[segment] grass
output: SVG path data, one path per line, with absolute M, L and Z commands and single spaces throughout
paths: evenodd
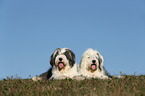
M 34 82 L 30 79 L 16 79 L 8 78 L 0 81 L 0 96 L 145 96 L 145 75 L 136 76 L 132 75 L 133 76 L 125 76 L 125 78 L 118 79 L 114 78 L 111 80 L 101 80 L 95 79 L 79 81 L 71 80 L 56 80 L 44 81 Z

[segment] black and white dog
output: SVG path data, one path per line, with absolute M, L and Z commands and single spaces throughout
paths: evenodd
M 51 68 L 46 72 L 39 76 L 36 76 L 31 79 L 34 81 L 36 81 L 46 79 L 44 80 L 53 79 L 60 79 L 73 78 L 73 77 L 78 75 L 77 68 L 77 66 L 75 62 L 75 54 L 68 48 L 57 48 L 53 53 L 51 56 L 50 65 L 53 67 Z
M 104 62 L 103 56 L 97 51 L 90 48 L 84 52 L 81 58 L 80 65 L 80 74 L 88 79 L 93 78 L 104 79 L 108 79 L 112 77 L 113 76 L 109 75 L 109 73 L 105 70 L 103 62 Z

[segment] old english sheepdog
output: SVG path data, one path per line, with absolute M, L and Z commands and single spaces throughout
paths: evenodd
M 72 50 L 71 50 L 68 48 L 57 48 L 53 53 L 51 56 L 50 65 L 53 67 L 51 68 L 46 72 L 39 76 L 36 76 L 32 78 L 34 82 L 35 81 L 42 80 L 44 79 L 46 80 L 50 79 L 48 80 L 53 79 L 63 79 L 70 78 L 72 79 L 73 77 L 78 75 L 77 68 L 77 66 L 75 62 L 75 55 Z
M 106 79 L 110 79 L 112 76 L 105 70 L 103 62 L 104 62 L 103 56 L 97 51 L 90 48 L 84 52 L 81 58 L 80 65 L 80 74 L 88 79 L 91 78 Z

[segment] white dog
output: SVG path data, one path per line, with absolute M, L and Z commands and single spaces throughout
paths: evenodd
M 97 51 L 90 48 L 84 52 L 81 58 L 80 65 L 80 74 L 88 79 L 91 78 L 106 79 L 112 78 L 111 77 L 105 69 L 104 66 L 103 62 L 104 62 L 103 56 Z
M 32 80 L 35 81 L 41 80 L 44 79 L 64 79 L 69 78 L 73 79 L 73 77 L 78 75 L 77 68 L 77 66 L 75 62 L 75 54 L 68 48 L 57 48 L 53 53 L 51 56 L 50 65 L 53 67 L 49 69 L 49 70 L 38 77 L 38 76 L 33 77 Z

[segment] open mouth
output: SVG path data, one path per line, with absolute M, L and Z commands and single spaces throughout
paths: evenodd
M 64 66 L 63 62 L 59 62 L 58 65 L 61 70 Z
M 96 64 L 91 64 L 91 68 L 92 70 L 96 70 Z

